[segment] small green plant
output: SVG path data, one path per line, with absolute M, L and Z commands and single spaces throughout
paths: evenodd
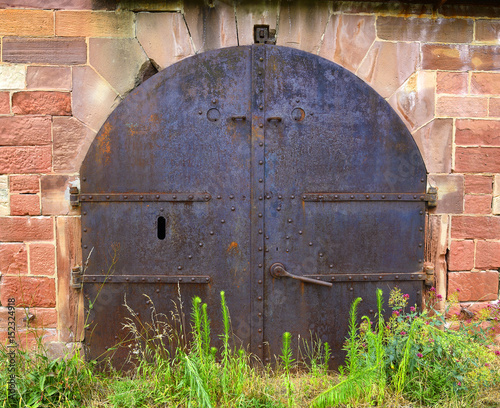
M 294 405 L 293 390 L 293 385 L 290 380 L 290 372 L 292 365 L 294 361 L 291 345 L 291 333 L 285 332 L 282 338 L 282 347 L 280 359 L 282 360 L 285 379 L 286 388 L 287 390 L 288 406 L 291 407 Z

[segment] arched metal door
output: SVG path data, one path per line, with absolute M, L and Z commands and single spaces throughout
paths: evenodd
M 92 145 L 81 169 L 82 240 L 84 259 L 92 252 L 84 281 L 84 294 L 93 304 L 87 339 L 91 359 L 99 356 L 121 338 L 123 319 L 128 313 L 123 306 L 125 294 L 128 305 L 146 319 L 150 303 L 146 293 L 160 312 L 168 312 L 180 289 L 186 308 L 195 294 L 210 306 L 214 334 L 221 331 L 219 292 L 225 290 L 236 337 L 254 353 L 266 360 L 279 353 L 280 337 L 285 330 L 306 339 L 312 332 L 331 344 L 338 359 L 347 328 L 347 310 L 354 297 L 364 296 L 362 312 L 367 313 L 374 309 L 375 288 L 399 286 L 418 304 L 422 285 L 426 171 L 416 144 L 399 118 L 380 96 L 354 75 L 334 63 L 301 51 L 269 45 L 259 44 L 213 51 L 191 57 L 162 71 L 132 92 L 107 120 Z M 108 267 L 114 262 L 112 275 L 108 275 Z

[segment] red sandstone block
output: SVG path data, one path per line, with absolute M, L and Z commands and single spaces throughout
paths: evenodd
M 8 241 L 18 242 L 38 240 L 52 240 L 54 235 L 54 226 L 52 218 L 44 217 L 0 217 L 0 241 Z
M 55 271 L 55 248 L 53 244 L 46 243 L 41 243 L 37 244 L 29 244 L 30 264 L 30 273 L 34 275 L 53 275 Z
M 500 239 L 500 217 L 490 216 L 453 216 L 451 227 L 451 239 Z
M 18 64 L 34 63 L 38 64 L 57 65 L 75 65 L 85 64 L 87 60 L 87 46 L 84 38 L 32 38 L 4 37 L 2 55 L 3 61 Z
M 446 314 L 447 319 L 453 316 L 457 316 L 463 319 L 467 320 L 481 317 L 481 312 L 483 309 L 487 309 L 491 307 L 491 302 L 476 302 L 472 303 L 459 303 L 454 305 L 450 307 Z M 473 316 L 470 315 L 469 312 L 473 314 Z
M 476 264 L 476 268 L 483 269 L 496 269 L 500 267 L 500 242 L 478 241 L 477 243 Z
M 448 297 L 459 289 L 458 300 L 462 302 L 465 301 L 481 301 L 494 300 L 498 299 L 498 271 L 487 271 L 483 272 L 450 272 L 448 275 Z
M 0 114 L 9 114 L 10 112 L 10 94 L 7 92 L 0 92 Z
M 36 175 L 12 175 L 9 177 L 10 187 L 10 193 L 31 194 L 38 193 L 40 189 L 39 185 L 40 183 L 40 176 Z
M 57 341 L 58 339 L 58 334 L 56 329 L 34 328 L 27 329 L 22 329 L 18 330 L 16 337 L 16 341 L 20 348 L 24 350 L 33 350 L 37 348 L 40 341 L 44 344 Z M 1 333 L 0 338 L 1 340 Z
M 50 172 L 52 163 L 52 146 L 24 146 L 14 147 L 8 146 L 6 147 L 0 147 L 0 174 L 12 174 L 43 173 Z
M 28 263 L 27 250 L 25 244 L 15 243 L 0 243 L 0 271 L 2 275 L 11 274 L 15 275 L 24 274 L 28 274 Z
M 13 94 L 12 103 L 12 110 L 14 114 L 35 114 L 59 116 L 67 116 L 71 115 L 71 95 L 69 92 L 45 91 L 22 91 Z
M 12 194 L 10 197 L 10 201 L 11 215 L 17 216 L 28 215 L 40 215 L 40 197 L 36 194 Z
M 492 210 L 492 195 L 466 195 L 465 198 L 464 209 L 464 213 L 469 214 L 491 214 Z
M 491 176 L 473 175 L 465 175 L 464 178 L 465 194 L 492 194 L 493 186 L 493 180 Z
M 473 72 L 471 78 L 471 94 L 493 94 L 497 95 L 500 94 L 500 73 L 482 72 Z
M 52 135 L 51 134 L 51 118 L 47 116 L 5 116 L 0 118 L 0 145 L 5 146 L 41 145 L 51 144 Z
M 426 70 L 458 70 L 462 71 L 475 70 L 487 71 L 496 70 L 500 63 L 500 46 L 480 45 L 458 44 L 423 44 L 421 48 L 422 58 L 422 68 Z
M 57 311 L 53 308 L 24 308 L 18 307 L 15 309 L 16 329 L 23 329 L 28 327 L 33 328 L 57 328 Z M 0 328 L 7 328 L 10 315 L 8 307 L 0 307 Z M 27 322 L 29 317 L 29 323 Z
M 500 120 L 483 120 L 463 119 L 456 121 L 456 132 L 455 143 L 458 145 L 477 145 L 496 146 L 500 146 Z
M 40 36 L 50 36 L 54 34 L 54 13 L 47 10 L 35 10 L 11 9 L 9 10 L 0 10 L 0 35 Z
M 489 101 L 489 116 L 492 117 L 500 117 L 500 98 L 490 98 Z
M 67 90 L 71 89 L 72 78 L 71 67 L 39 66 L 28 66 L 27 69 L 26 81 L 28 89 L 60 89 Z
M 467 97 L 443 96 L 442 97 L 438 97 L 436 107 L 436 115 L 444 117 L 486 117 L 488 109 L 488 99 L 483 97 Z
M 455 154 L 455 172 L 464 173 L 482 173 L 487 172 L 496 173 L 500 173 L 500 148 L 494 147 L 471 147 L 467 148 L 463 147 L 457 147 Z
M 16 298 L 16 307 L 44 307 L 48 308 L 55 307 L 56 303 L 55 299 L 56 295 L 55 290 L 55 280 L 52 278 L 48 278 L 24 276 L 4 276 L 1 281 L 0 288 L 0 300 L 2 305 L 7 304 L 7 299 L 12 298 Z
M 437 94 L 445 93 L 443 94 L 466 94 L 468 85 L 468 77 L 467 73 L 463 72 L 437 72 L 436 83 Z
M 469 270 L 473 269 L 474 265 L 474 241 L 452 241 L 450 247 L 448 262 L 448 267 L 450 271 L 462 271 Z

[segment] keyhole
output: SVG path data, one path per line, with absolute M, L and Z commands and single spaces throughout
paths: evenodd
M 157 235 L 158 239 L 163 240 L 165 239 L 166 235 L 166 221 L 165 217 L 161 216 L 159 216 L 157 222 Z

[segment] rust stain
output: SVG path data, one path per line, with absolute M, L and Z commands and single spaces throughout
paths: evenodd
M 109 161 L 111 151 L 110 134 L 112 127 L 111 123 L 106 123 L 103 127 L 102 132 L 97 136 L 98 149 L 102 154 L 106 165 Z
M 227 249 L 227 252 L 230 253 L 235 253 L 239 252 L 238 245 L 235 241 L 231 242 Z

